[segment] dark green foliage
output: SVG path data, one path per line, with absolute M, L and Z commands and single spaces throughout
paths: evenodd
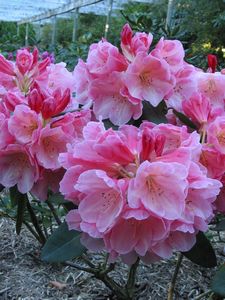
M 80 243 L 80 232 L 73 230 L 68 230 L 68 227 L 66 223 L 62 223 L 53 233 L 49 238 L 43 248 L 41 256 L 42 260 L 49 262 L 62 262 L 78 257 L 85 251 L 85 247 Z
M 211 287 L 212 291 L 219 295 L 223 297 L 225 297 L 225 264 L 221 266 L 216 273 L 212 281 Z
M 196 237 L 196 243 L 192 248 L 192 249 L 187 252 L 183 252 L 183 255 L 190 260 L 195 263 L 203 267 L 211 268 L 216 266 L 217 265 L 217 261 L 216 256 L 211 244 L 204 234 L 201 232 L 199 232 Z

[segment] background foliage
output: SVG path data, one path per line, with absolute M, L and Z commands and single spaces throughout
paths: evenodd
M 204 68 L 208 66 L 205 58 L 208 53 L 213 53 L 218 55 L 220 68 L 224 67 L 225 43 L 225 33 L 224 29 L 225 23 L 225 0 L 188 0 L 174 0 L 172 19 L 171 27 L 165 30 L 168 0 L 161 0 L 154 4 L 132 3 L 124 5 L 123 10 L 114 12 L 114 16 L 112 19 L 108 40 L 114 44 L 119 44 L 119 34 L 124 23 L 128 21 L 133 28 L 140 31 L 151 31 L 155 38 L 155 43 L 163 35 L 168 38 L 179 39 L 183 42 L 186 52 L 186 59 L 197 66 Z M 50 43 L 51 39 L 52 26 L 49 22 L 41 27 L 41 39 L 37 38 L 39 29 L 37 25 L 29 25 L 29 45 L 37 44 L 40 49 L 52 51 L 55 53 L 56 61 L 66 61 L 72 70 L 79 57 L 85 58 L 87 54 L 89 45 L 101 39 L 104 34 L 104 29 L 106 18 L 105 16 L 98 16 L 91 14 L 86 15 L 84 14 L 79 16 L 79 25 L 77 42 L 72 44 L 71 40 L 73 27 L 73 20 L 57 19 L 57 43 L 53 50 Z M 12 23 L 0 22 L 0 50 L 5 56 L 9 52 L 13 52 L 20 47 L 24 46 L 25 28 L 24 24 L 20 26 L 19 35 L 17 33 L 16 23 Z

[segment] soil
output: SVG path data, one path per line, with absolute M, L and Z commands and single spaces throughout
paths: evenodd
M 50 265 L 39 260 L 40 246 L 29 233 L 25 228 L 18 237 L 15 232 L 15 223 L 3 217 L 0 221 L 0 300 L 18 299 L 19 300 L 46 300 L 51 299 L 95 300 L 116 299 L 101 281 L 94 279 L 91 275 L 68 266 L 56 265 Z M 134 300 L 166 300 L 168 288 L 170 282 L 176 265 L 177 256 L 173 256 L 170 260 L 148 265 L 141 264 L 138 270 L 138 278 L 136 287 L 137 292 Z M 176 284 L 174 295 L 174 299 L 179 300 L 198 299 L 199 295 L 203 294 L 209 290 L 210 282 L 215 270 L 203 268 L 196 265 L 184 258 L 179 273 Z M 126 279 L 127 271 L 127 266 L 120 262 L 117 263 L 115 271 L 112 272 L 112 276 L 121 284 Z M 214 243 L 219 260 L 219 264 L 225 261 L 223 249 L 223 245 L 218 242 Z M 94 263 L 101 261 L 101 255 L 98 254 L 92 255 Z M 209 293 L 200 299 L 209 299 Z

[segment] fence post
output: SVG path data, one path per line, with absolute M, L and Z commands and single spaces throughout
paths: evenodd
M 173 12 L 173 0 L 168 0 L 167 13 L 166 21 L 166 25 L 165 26 L 166 30 L 171 27 L 172 16 Z
M 53 49 L 55 47 L 56 39 L 56 25 L 57 19 L 56 21 L 56 16 L 57 15 L 53 16 L 52 23 L 52 36 L 51 45 Z
M 104 36 L 106 40 L 108 35 L 108 34 L 111 21 L 111 17 L 113 4 L 113 0 L 108 0 L 108 12 L 106 20 L 105 28 L 105 32 Z
M 29 32 L 29 23 L 26 23 L 25 36 L 25 46 L 27 47 L 28 46 Z
M 72 41 L 74 43 L 76 41 L 77 37 L 78 24 L 79 12 L 79 8 L 76 8 L 74 12 L 73 26 Z
M 17 22 L 17 36 L 21 35 L 20 34 L 20 26 Z

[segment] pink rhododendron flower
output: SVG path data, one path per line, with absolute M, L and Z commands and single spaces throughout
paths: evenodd
M 14 68 L 13 63 L 5 59 L 4 56 L 0 55 L 0 72 L 8 75 L 13 76 L 15 75 L 14 70 Z
M 124 57 L 119 52 L 118 48 L 117 48 L 108 42 L 104 40 L 96 44 L 92 44 L 89 51 L 88 55 L 87 62 L 88 69 L 91 74 L 100 75 L 105 75 L 109 74 L 114 71 L 118 71 L 120 72 L 126 70 L 127 66 L 127 64 Z
M 15 142 L 15 138 L 10 134 L 8 126 L 8 118 L 4 115 L 6 114 L 0 113 L 0 148 L 1 150 L 6 148 L 9 144 L 13 144 Z
M 207 133 L 207 141 L 208 143 L 213 145 L 214 149 L 223 154 L 225 154 L 225 116 L 220 116 L 222 117 L 218 117 L 212 122 L 208 128 Z
M 17 68 L 19 69 L 19 71 L 24 75 L 28 70 L 29 72 L 33 64 L 33 56 L 27 49 L 17 50 L 16 61 Z
M 147 55 L 141 51 L 135 58 L 133 62 L 129 66 L 124 76 L 124 81 L 126 85 L 131 96 L 142 100 L 146 100 L 150 102 L 153 106 L 157 106 L 169 92 L 173 88 L 174 82 L 168 65 L 163 59 L 159 59 L 151 55 Z
M 221 181 L 223 185 L 222 189 L 221 189 L 220 193 L 217 198 L 214 204 L 215 204 L 215 210 L 220 213 L 225 214 L 225 176 L 224 174 L 221 180 Z
M 224 88 L 225 80 L 225 76 L 218 72 L 214 73 L 210 73 L 198 72 L 197 80 L 198 84 L 198 88 L 200 92 L 204 95 L 209 98 L 210 102 L 213 107 L 222 107 L 224 110 L 224 104 L 225 92 Z
M 168 107 L 172 107 L 178 111 L 182 112 L 182 101 L 186 99 L 189 99 L 193 93 L 197 92 L 197 85 L 196 74 L 197 72 L 193 66 L 186 64 L 184 64 L 182 68 L 175 74 L 176 84 L 166 97 L 166 103 Z
M 201 153 L 200 162 L 206 167 L 208 174 L 209 177 L 218 179 L 220 180 L 224 173 L 225 169 L 225 154 L 223 154 L 217 151 L 212 146 L 205 144 L 207 145 L 204 145 Z
M 47 126 L 42 129 L 41 129 L 38 141 L 37 142 L 33 144 L 32 149 L 33 154 L 35 155 L 40 165 L 47 169 L 51 169 L 54 170 L 59 168 L 60 166 L 58 159 L 59 153 L 64 152 L 66 149 L 66 144 L 70 142 L 70 137 L 64 133 L 60 127 L 52 128 L 48 125 Z
M 53 90 L 55 90 L 59 88 L 63 90 L 64 91 L 68 88 L 71 92 L 74 91 L 75 80 L 71 72 L 69 72 L 66 68 L 66 64 L 62 62 L 61 63 L 55 64 L 51 64 L 51 65 L 47 67 L 47 72 L 49 73 L 47 83 L 48 86 L 47 87 Z
M 76 100 L 79 103 L 84 105 L 87 104 L 91 103 L 91 99 L 89 95 L 90 81 L 91 83 L 92 76 L 89 71 L 87 66 L 84 62 L 83 60 L 79 59 L 78 64 L 76 65 L 73 73 L 75 84 Z
M 165 59 L 168 64 L 169 64 L 171 71 L 175 73 L 179 71 L 182 68 L 183 64 L 183 60 L 185 55 L 182 43 L 180 41 L 176 40 L 166 40 L 162 37 L 157 44 L 155 48 L 151 53 L 152 55 L 157 57 L 160 59 Z
M 6 187 L 12 187 L 17 184 L 18 190 L 22 193 L 26 193 L 31 190 L 34 183 L 38 178 L 38 170 L 37 165 L 35 160 L 29 152 L 26 147 L 19 145 L 10 145 L 4 150 L 0 150 L 0 170 L 1 168 L 0 177 L 0 183 Z
M 121 75 L 118 73 L 113 73 L 110 77 L 103 81 L 101 79 L 97 79 L 93 81 L 91 87 L 89 95 L 93 101 L 93 110 L 97 118 L 102 118 L 103 120 L 108 118 L 113 124 L 118 125 L 122 125 L 128 122 L 132 118 L 137 119 L 141 116 L 142 112 L 142 102 L 138 99 L 134 100 L 128 92 L 124 90 L 124 84 Z
M 134 180 L 130 182 L 128 193 L 128 202 L 131 207 L 137 208 L 143 206 L 152 213 L 160 217 L 164 217 L 167 219 L 173 219 L 179 217 L 182 211 L 184 210 L 186 194 L 188 185 L 187 180 L 187 169 L 183 165 L 175 163 L 166 163 L 158 161 L 152 163 L 145 161 L 139 167 Z
M 198 93 L 194 93 L 188 100 L 184 100 L 182 103 L 183 110 L 185 114 L 186 115 L 192 119 L 192 121 L 196 122 L 202 126 L 204 126 L 208 122 L 210 114 L 210 109 L 211 109 L 209 100 L 203 95 L 202 95 Z
M 129 25 L 130 24 L 126 24 L 123 28 L 121 34 L 121 48 L 124 55 L 130 63 L 134 59 L 138 52 L 143 52 L 148 53 L 151 44 L 153 39 L 153 37 L 151 33 L 148 34 L 146 33 L 137 32 L 133 37 L 133 33 L 132 30 Z
M 217 56 L 212 54 L 208 54 L 207 56 L 208 64 L 210 72 L 215 73 L 218 62 L 217 61 Z
M 32 188 L 31 193 L 40 200 L 43 201 L 47 200 L 49 191 L 50 189 L 53 193 L 57 193 L 59 190 L 59 182 L 61 181 L 65 171 L 65 170 L 61 168 L 54 171 L 46 169 L 42 169 L 40 173 L 39 178 Z
M 60 154 L 59 159 L 66 172 L 60 184 L 60 190 L 67 199 L 77 204 L 79 209 L 70 212 L 66 218 L 70 228 L 83 232 L 82 241 L 92 249 L 92 243 L 102 244 L 100 248 L 109 252 L 112 262 L 119 254 L 125 262 L 130 263 L 134 262 L 138 256 L 145 261 L 151 261 L 171 257 L 173 250 L 187 251 L 193 246 L 197 232 L 207 230 L 207 225 L 213 216 L 214 202 L 220 190 L 221 184 L 218 180 L 209 178 L 206 169 L 200 164 L 200 157 L 202 146 L 199 141 L 200 137 L 196 132 L 188 133 L 186 127 L 178 127 L 168 124 L 155 125 L 146 121 L 139 129 L 129 125 L 123 126 L 116 131 L 111 129 L 105 130 L 101 123 L 90 122 L 83 129 L 84 140 L 78 141 L 68 148 L 68 153 Z M 100 243 L 101 239 L 104 244 Z
M 123 186 L 124 184 L 122 180 L 116 182 L 109 178 L 104 171 L 99 170 L 91 170 L 82 173 L 78 179 L 75 188 L 79 191 L 85 194 L 85 196 L 82 200 L 79 206 L 78 211 L 80 215 L 82 222 L 86 222 L 88 223 L 95 224 L 97 230 L 102 233 L 110 229 L 115 223 L 117 219 L 121 213 L 125 202 L 123 192 Z
M 38 138 L 39 133 L 42 126 L 42 122 L 39 116 L 27 106 L 23 105 L 18 105 L 15 109 L 13 116 L 9 119 L 8 123 L 9 131 L 16 139 L 18 141 L 22 144 L 25 144 L 35 142 Z
M 17 105 L 26 103 L 26 101 L 24 97 L 19 93 L 17 92 L 12 92 L 10 91 L 6 93 L 4 98 L 4 102 L 6 106 L 10 111 L 14 111 L 14 110 Z

